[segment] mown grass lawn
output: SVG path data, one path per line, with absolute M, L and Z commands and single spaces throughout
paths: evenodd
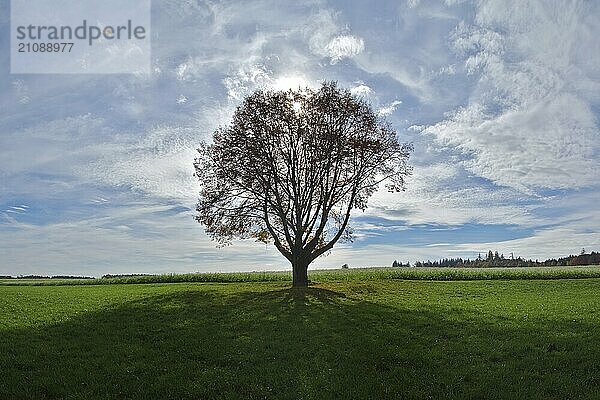
M 146 284 L 71 286 L 0 286 L 0 399 L 113 399 L 296 398 L 317 399 L 366 398 L 412 398 L 551 399 L 600 398 L 600 279 L 571 280 L 445 281 L 372 280 L 363 282 L 324 282 L 305 290 L 290 290 L 288 282 Z

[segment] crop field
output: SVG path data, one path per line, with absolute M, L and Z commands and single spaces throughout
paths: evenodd
M 526 267 L 492 268 L 414 268 L 407 267 L 397 268 L 384 268 L 380 267 L 325 270 L 314 270 L 309 272 L 309 278 L 315 283 L 349 281 L 361 282 L 367 280 L 387 280 L 391 279 L 452 281 L 457 280 L 494 280 L 545 279 L 567 279 L 600 278 L 600 266 L 572 266 L 570 267 Z M 114 284 L 165 283 L 200 282 L 229 283 L 240 282 L 291 282 L 291 272 L 279 271 L 267 272 L 200 273 L 152 275 L 115 278 L 83 279 L 0 279 L 0 285 L 81 285 Z
M 353 270 L 310 274 L 315 284 L 307 289 L 290 289 L 288 280 L 221 283 L 210 282 L 48 285 L 0 285 L 0 399 L 138 399 L 271 398 L 294 399 L 378 398 L 593 399 L 600 398 L 600 279 L 514 278 L 455 280 L 381 278 L 385 271 Z

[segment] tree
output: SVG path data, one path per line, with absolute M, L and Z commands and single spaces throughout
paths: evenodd
M 294 286 L 308 286 L 308 265 L 318 257 L 330 251 L 338 240 L 351 240 L 353 234 L 348 220 L 353 209 L 366 210 L 368 199 L 383 181 L 390 192 L 404 191 L 405 178 L 411 173 L 408 159 L 413 146 L 400 143 L 390 124 L 380 119 L 366 102 L 351 95 L 349 91 L 338 87 L 334 81 L 322 85 L 318 90 L 306 89 L 283 91 L 259 90 L 248 96 L 236 110 L 230 124 L 214 131 L 212 144 L 202 143 L 195 164 L 196 174 L 201 184 L 196 220 L 205 225 L 208 236 L 222 244 L 230 244 L 233 238 L 246 239 L 252 238 L 265 243 L 271 242 L 292 265 Z

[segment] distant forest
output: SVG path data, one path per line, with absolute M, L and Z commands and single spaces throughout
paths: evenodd
M 566 257 L 555 259 L 548 259 L 544 261 L 525 259 L 519 257 L 515 258 L 512 254 L 507 257 L 497 252 L 488 251 L 485 257 L 479 255 L 476 259 L 450 258 L 446 258 L 435 261 L 417 261 L 413 267 L 470 267 L 474 268 L 497 267 L 525 267 L 548 266 L 572 266 L 595 265 L 600 265 L 600 253 L 596 252 L 586 253 L 583 248 L 579 255 L 570 255 Z M 392 267 L 411 267 L 410 263 L 404 264 L 396 260 L 392 263 Z

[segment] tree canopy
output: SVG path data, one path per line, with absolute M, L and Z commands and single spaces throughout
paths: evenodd
M 406 177 L 412 172 L 408 160 L 413 146 L 401 143 L 391 125 L 379 117 L 367 102 L 354 96 L 347 90 L 338 87 L 335 82 L 326 82 L 318 90 L 308 89 L 281 91 L 259 90 L 248 96 L 236 110 L 230 124 L 214 131 L 212 143 L 201 144 L 195 167 L 201 186 L 196 219 L 205 226 L 210 237 L 225 245 L 235 238 L 253 238 L 266 243 L 271 242 L 292 265 L 295 287 L 308 285 L 307 267 L 315 259 L 328 251 L 340 240 L 351 240 L 352 233 L 349 221 L 352 209 L 364 210 L 370 197 L 382 182 L 390 192 L 404 191 Z

